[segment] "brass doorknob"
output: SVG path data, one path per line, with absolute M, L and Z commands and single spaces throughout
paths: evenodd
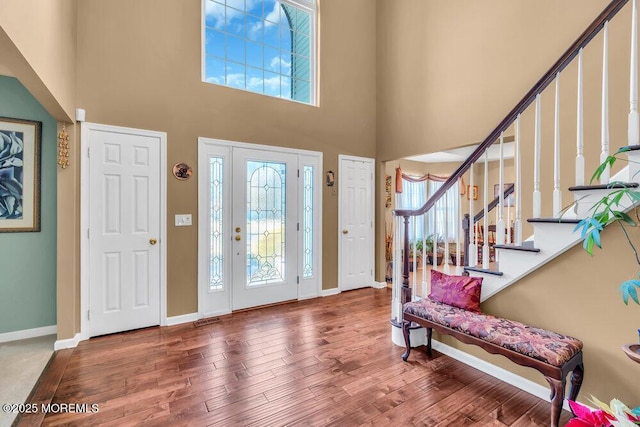
M 241 232 L 241 228 L 240 227 L 236 227 L 235 230 L 236 233 L 240 233 Z
M 348 230 L 347 229 L 343 229 L 342 232 L 344 234 L 348 234 Z
M 240 241 L 241 240 L 241 236 L 240 235 L 236 235 L 235 238 L 236 241 Z
M 149 242 L 151 245 L 155 245 L 157 243 L 157 239 L 153 238 L 152 237 L 149 241 Z

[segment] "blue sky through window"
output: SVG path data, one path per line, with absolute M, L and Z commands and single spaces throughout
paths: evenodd
M 205 0 L 205 80 L 208 82 L 251 91 L 264 94 L 308 103 L 312 102 L 311 61 L 312 48 L 311 27 L 312 16 L 309 12 L 275 0 Z

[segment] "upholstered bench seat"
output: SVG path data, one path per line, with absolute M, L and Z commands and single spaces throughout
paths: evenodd
M 504 348 L 533 358 L 557 367 L 562 366 L 582 350 L 583 345 L 581 341 L 572 337 L 526 325 L 516 321 L 500 318 L 490 315 L 472 312 L 425 298 L 420 301 L 407 303 L 404 307 L 404 312 L 420 317 Z
M 432 337 L 433 331 L 452 336 L 464 343 L 479 346 L 489 353 L 502 355 L 517 364 L 536 369 L 544 375 L 551 388 L 551 401 L 550 426 L 558 427 L 565 394 L 566 377 L 571 371 L 571 385 L 568 395 L 569 399 L 576 400 L 581 386 L 584 373 L 582 353 L 582 342 L 575 338 L 505 319 L 462 308 L 427 298 L 416 302 L 406 302 L 403 306 L 403 333 L 407 350 L 402 357 L 406 362 L 411 351 L 410 332 L 414 323 L 426 328 L 427 344 L 427 353 L 431 355 Z

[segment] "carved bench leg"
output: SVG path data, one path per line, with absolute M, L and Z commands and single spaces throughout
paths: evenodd
M 410 328 L 410 322 L 404 321 L 403 320 L 402 327 L 403 333 L 406 349 L 405 353 L 402 355 L 402 359 L 406 362 L 409 356 L 411 350 L 410 339 L 410 331 L 409 326 Z
M 565 379 L 559 380 L 549 377 L 545 377 L 550 386 L 551 392 L 550 396 L 551 398 L 551 427 L 558 427 L 564 400 L 565 384 Z
M 427 337 L 426 349 L 427 355 L 431 356 L 432 354 L 432 333 L 433 329 L 431 328 L 426 328 L 426 339 Z
M 578 395 L 582 384 L 584 373 L 584 368 L 583 364 L 580 364 L 573 369 L 571 376 L 571 382 L 569 390 L 569 400 L 575 401 Z

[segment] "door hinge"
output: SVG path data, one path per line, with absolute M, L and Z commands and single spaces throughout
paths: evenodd
M 298 221 L 297 226 L 297 231 L 301 230 L 300 229 L 300 225 Z
M 87 313 L 87 320 L 90 320 L 90 310 L 88 310 Z
M 297 280 L 296 283 L 299 284 L 299 276 L 297 276 Z
M 90 237 L 90 229 L 87 229 L 87 239 L 91 238 Z
M 300 175 L 300 171 L 298 168 L 297 172 L 297 176 L 299 179 Z
M 87 151 L 87 157 L 90 158 L 90 149 L 88 146 Z

